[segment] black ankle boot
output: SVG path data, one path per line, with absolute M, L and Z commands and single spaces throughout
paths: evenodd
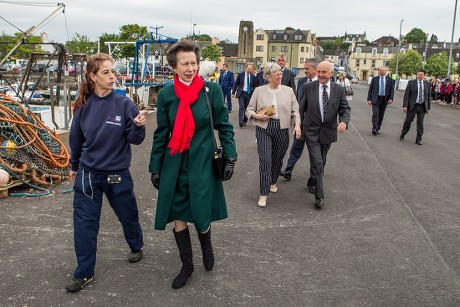
M 208 231 L 204 234 L 198 232 L 198 235 L 202 251 L 203 257 L 203 261 L 205 269 L 208 271 L 212 270 L 214 265 L 214 257 L 211 239 L 211 227 L 209 227 Z
M 192 250 L 189 229 L 187 228 L 177 233 L 174 228 L 173 232 L 179 250 L 180 256 L 182 263 L 182 267 L 180 272 L 178 276 L 174 280 L 172 284 L 172 288 L 177 289 L 183 287 L 186 283 L 188 279 L 192 274 L 194 270 L 193 260 L 192 255 Z

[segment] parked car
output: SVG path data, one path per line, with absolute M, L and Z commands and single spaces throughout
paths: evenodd
M 359 78 L 357 76 L 353 75 L 352 74 L 351 83 L 353 84 L 357 84 L 359 80 Z
M 120 76 L 126 76 L 127 74 L 127 66 L 123 64 L 115 64 L 114 67 L 115 75 Z

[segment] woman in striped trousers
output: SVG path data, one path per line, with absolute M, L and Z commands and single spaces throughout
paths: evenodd
M 297 139 L 301 137 L 299 107 L 293 89 L 287 86 L 281 85 L 282 74 L 280 65 L 274 63 L 267 63 L 264 69 L 264 77 L 268 80 L 268 84 L 256 88 L 252 96 L 245 115 L 256 125 L 256 135 L 259 158 L 260 190 L 260 194 L 258 202 L 259 207 L 265 207 L 269 192 L 276 193 L 278 189 L 276 183 L 282 167 L 282 161 L 289 145 L 289 129 L 292 120 L 295 123 L 294 128 L 294 134 Z M 270 110 L 275 110 L 274 115 Z

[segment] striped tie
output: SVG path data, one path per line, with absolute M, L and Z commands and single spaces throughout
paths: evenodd
M 327 91 L 327 85 L 322 85 L 323 89 L 322 97 L 323 107 L 323 120 L 325 116 L 326 115 L 329 101 L 329 99 Z
M 422 93 L 423 95 L 422 83 L 423 82 L 419 81 L 418 97 L 418 103 L 421 104 L 422 104 Z
M 380 85 L 379 96 L 385 96 L 385 90 L 384 79 L 381 75 L 380 80 Z

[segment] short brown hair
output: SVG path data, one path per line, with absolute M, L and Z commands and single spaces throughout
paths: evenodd
M 198 65 L 200 61 L 200 49 L 198 45 L 194 42 L 190 40 L 182 40 L 176 43 L 167 51 L 166 56 L 167 61 L 172 68 L 176 68 L 177 66 L 177 53 L 180 52 L 193 52 L 196 54 L 196 58 Z

